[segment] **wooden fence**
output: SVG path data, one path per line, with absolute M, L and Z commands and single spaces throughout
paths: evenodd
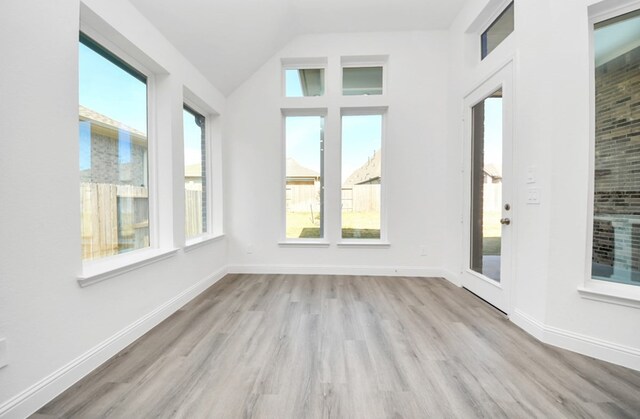
M 185 237 L 188 238 L 197 236 L 203 234 L 203 203 L 202 188 L 200 184 L 185 184 Z
M 351 187 L 343 187 L 341 192 L 342 196 L 342 211 L 361 212 L 376 212 L 380 211 L 380 184 L 366 184 L 364 185 L 355 185 Z
M 115 255 L 127 250 L 149 246 L 148 215 L 148 188 L 129 185 L 123 185 L 92 183 L 81 183 L 80 187 L 81 195 L 81 217 L 82 255 L 83 259 L 93 259 Z

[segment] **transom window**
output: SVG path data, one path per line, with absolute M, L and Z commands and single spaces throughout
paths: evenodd
M 484 59 L 514 31 L 514 2 L 511 2 L 506 8 L 491 24 L 481 35 L 481 59 Z

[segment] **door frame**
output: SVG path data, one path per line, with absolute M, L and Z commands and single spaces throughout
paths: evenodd
M 508 315 L 512 313 L 515 282 L 515 232 L 518 222 L 515 201 L 516 195 L 514 173 L 514 122 L 513 113 L 515 101 L 513 83 L 513 61 L 510 60 L 478 84 L 463 98 L 463 168 L 462 231 L 461 286 L 469 290 Z M 473 127 L 472 108 L 499 89 L 502 89 L 503 99 L 502 123 L 503 133 L 502 204 L 502 216 L 512 219 L 512 225 L 502 227 L 501 260 L 501 274 L 499 283 L 483 275 L 471 270 L 471 199 L 472 177 L 471 179 Z M 507 201 L 512 208 L 506 214 L 503 206 Z

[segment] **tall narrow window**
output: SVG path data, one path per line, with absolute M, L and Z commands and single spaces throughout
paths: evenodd
M 592 278 L 640 286 L 640 70 L 640 10 L 596 24 L 594 29 L 595 87 L 595 140 L 594 207 L 592 261 Z
M 311 239 L 323 237 L 323 205 L 324 201 L 323 174 L 324 132 L 324 116 L 287 116 L 285 120 L 286 152 L 286 239 Z
M 483 59 L 508 37 L 514 30 L 514 2 L 511 2 L 507 7 L 491 24 L 481 35 L 481 58 Z
M 79 126 L 82 256 L 84 260 L 97 259 L 143 248 L 150 246 L 149 215 L 147 115 L 147 77 L 81 32 L 79 45 Z
M 207 232 L 207 187 L 206 162 L 207 148 L 205 126 L 205 117 L 189 107 L 185 105 L 183 111 L 185 187 L 185 235 L 187 239 L 203 235 Z
M 382 114 L 373 115 L 342 115 L 342 209 L 341 214 L 343 239 L 381 239 L 381 201 L 382 161 Z

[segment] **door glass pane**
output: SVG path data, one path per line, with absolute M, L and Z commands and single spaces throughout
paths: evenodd
M 472 158 L 471 237 L 471 269 L 498 282 L 500 281 L 501 242 L 502 184 L 502 91 L 498 90 L 494 93 L 473 107 Z
M 640 178 L 639 174 L 640 160 L 640 41 L 640 10 L 596 24 L 594 32 L 595 86 L 595 144 L 594 175 L 594 208 L 592 262 L 592 278 L 640 286 Z
M 380 239 L 381 182 L 382 144 L 382 115 L 346 115 L 342 117 L 342 186 L 341 190 L 342 222 L 342 239 Z
M 324 116 L 288 116 L 285 120 L 286 176 L 286 238 L 299 238 L 306 239 L 323 237 L 323 164 Z

